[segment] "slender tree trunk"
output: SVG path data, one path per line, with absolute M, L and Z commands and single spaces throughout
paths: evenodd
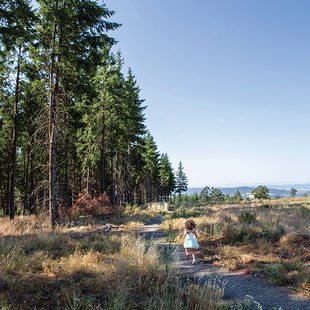
M 105 116 L 105 107 L 106 93 L 106 89 L 104 85 L 104 87 L 102 101 L 102 127 L 101 136 L 102 134 L 101 141 L 102 139 L 101 144 L 101 186 L 100 190 L 102 195 L 106 189 L 105 178 Z
M 131 152 L 130 141 L 128 141 L 128 163 L 127 167 L 128 175 L 128 200 L 129 204 L 131 204 L 132 196 L 131 198 L 132 193 L 131 176 L 131 171 L 130 156 Z
M 90 169 L 88 165 L 87 172 L 87 182 L 86 186 L 87 190 L 87 195 L 89 195 L 90 191 Z
M 12 220 L 14 219 L 15 209 L 15 193 L 16 171 L 16 163 L 17 153 L 16 155 L 17 149 L 16 151 L 17 145 L 17 132 L 18 112 L 19 94 L 20 74 L 21 52 L 22 48 L 20 43 L 18 52 L 17 69 L 16 81 L 15 90 L 14 111 L 14 125 L 13 129 L 12 146 L 12 166 L 11 185 L 11 189 L 10 210 L 10 219 Z
M 114 157 L 112 154 L 111 163 L 111 169 L 112 185 L 112 204 L 114 207 L 115 203 L 115 184 L 114 169 Z
M 82 175 L 80 171 L 79 176 L 79 192 L 81 193 L 83 189 L 82 186 Z
M 64 198 L 65 203 L 65 207 L 68 208 L 69 206 L 69 192 L 68 175 L 68 164 L 69 160 L 68 155 L 68 146 L 69 140 L 68 142 L 68 137 L 67 135 L 65 142 L 65 200 Z
M 7 179 L 6 186 L 7 184 L 6 195 L 6 214 L 9 215 L 10 213 L 10 172 L 11 174 L 10 167 L 10 156 L 8 156 L 7 173 Z
M 3 176 L 2 173 L 2 165 L 0 162 L 0 209 L 4 208 L 5 203 L 3 202 L 5 201 L 4 196 L 4 188 L 3 190 L 4 181 L 2 177 Z
M 57 211 L 57 203 L 56 182 L 56 178 L 57 174 L 56 169 L 56 148 L 57 118 L 57 95 L 58 87 L 57 82 L 59 72 L 55 73 L 57 74 L 54 82 L 55 61 L 56 37 L 57 28 L 56 21 L 55 19 L 54 26 L 52 44 L 51 64 L 50 75 L 50 108 L 49 131 L 49 210 L 52 228 L 56 225 Z M 56 0 L 56 9 L 58 6 L 58 0 Z
M 74 152 L 73 163 L 73 179 L 72 194 L 72 198 L 71 196 L 72 200 L 71 205 L 75 204 L 74 203 L 75 198 L 76 182 L 76 172 L 75 174 L 76 168 L 76 155 Z
M 33 150 L 31 150 L 30 153 L 30 191 L 29 204 L 29 208 L 30 214 L 33 214 L 34 212 L 34 170 L 33 166 L 34 160 Z
M 24 198 L 23 211 L 23 215 L 25 215 L 27 207 L 27 195 L 28 181 L 29 171 L 30 153 L 30 144 L 28 145 L 27 154 L 27 163 L 25 169 L 24 187 Z
M 119 177 L 119 182 L 120 194 L 119 196 L 120 204 L 123 204 L 125 201 L 125 188 L 126 186 L 124 169 L 123 160 L 121 160 L 121 164 L 119 163 L 120 174 Z

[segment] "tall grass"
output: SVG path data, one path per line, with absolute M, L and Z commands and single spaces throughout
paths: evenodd
M 215 257 L 217 262 L 231 270 L 244 269 L 248 272 L 257 273 L 274 283 L 280 285 L 287 285 L 310 296 L 310 274 L 309 263 L 310 241 L 310 198 L 303 197 L 292 199 L 270 200 L 259 202 L 258 201 L 236 204 L 228 204 L 208 206 L 197 205 L 188 209 L 181 206 L 166 216 L 162 228 L 165 232 L 170 242 L 179 241 L 184 229 L 185 220 L 192 217 L 197 224 L 200 246 L 205 258 L 211 260 Z
M 155 243 L 136 236 L 134 232 L 129 231 L 125 228 L 118 232 L 113 231 L 109 234 L 104 234 L 102 224 L 76 225 L 72 226 L 63 225 L 52 232 L 45 224 L 44 219 L 40 221 L 31 217 L 23 217 L 10 224 L 5 223 L 7 229 L 2 231 L 2 236 L 0 240 L 0 290 L 1 308 L 7 309 L 137 309 L 217 309 L 223 295 L 223 286 L 218 282 L 210 282 L 204 285 L 197 285 L 180 279 L 173 270 L 173 252 L 162 252 Z

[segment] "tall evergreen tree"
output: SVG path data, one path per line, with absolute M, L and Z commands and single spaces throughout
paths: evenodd
M 107 31 L 115 29 L 120 25 L 108 21 L 114 12 L 92 0 L 59 0 L 53 1 L 37 0 L 39 6 L 35 15 L 30 6 L 30 0 L 15 0 L 0 2 L 0 70 L 0 208 L 14 216 L 14 202 L 24 213 L 49 209 L 53 226 L 56 222 L 58 204 L 68 207 L 75 202 L 78 193 L 86 188 L 90 195 L 106 192 L 114 204 L 135 203 L 146 203 L 158 200 L 160 196 L 167 198 L 174 189 L 174 175 L 169 159 L 165 153 L 159 161 L 159 155 L 155 141 L 146 129 L 144 121 L 144 100 L 140 98 L 140 89 L 131 68 L 125 76 L 123 70 L 124 60 L 119 52 L 115 55 L 110 51 L 115 41 L 107 35 Z
M 173 169 L 168 156 L 167 153 L 161 155 L 159 167 L 159 181 L 161 200 L 163 197 L 166 202 L 174 190 L 175 188 L 175 178 L 174 174 Z
M 182 164 L 180 160 L 178 167 L 178 169 L 176 173 L 176 182 L 175 191 L 180 195 L 182 192 L 187 191 L 188 181 L 186 174 L 184 173 L 184 169 Z
M 143 144 L 144 147 L 142 155 L 145 163 L 144 170 L 144 204 L 155 200 L 156 201 L 158 196 L 159 170 L 159 155 L 156 144 L 153 137 L 150 133 L 146 133 L 148 134 L 144 137 Z
M 32 34 L 35 17 L 34 13 L 30 6 L 30 1 L 26 0 L 16 0 L 14 1 L 3 1 L 0 6 L 0 12 L 2 16 L 0 30 L 0 38 L 1 42 L 12 62 L 13 68 L 10 73 L 15 76 L 14 88 L 12 88 L 13 106 L 13 120 L 11 146 L 10 154 L 12 161 L 11 183 L 10 196 L 10 218 L 14 220 L 15 206 L 16 167 L 17 165 L 17 148 L 19 113 L 19 109 L 21 93 L 21 76 L 23 72 L 22 66 L 26 56 L 26 52 L 30 41 L 32 38 Z
M 40 7 L 39 11 L 41 24 L 40 31 L 40 39 L 39 57 L 43 58 L 46 70 L 49 73 L 46 88 L 48 89 L 49 121 L 49 207 L 52 225 L 54 226 L 57 218 L 57 190 L 56 139 L 58 128 L 58 122 L 59 106 L 61 102 L 61 97 L 65 95 L 62 86 L 67 67 L 80 73 L 89 72 L 91 66 L 93 66 L 100 62 L 101 50 L 106 43 L 112 40 L 104 32 L 117 28 L 118 24 L 112 23 L 105 20 L 112 16 L 113 12 L 91 0 L 74 0 L 69 2 L 65 0 L 57 0 L 51 2 L 47 0 L 38 0 Z

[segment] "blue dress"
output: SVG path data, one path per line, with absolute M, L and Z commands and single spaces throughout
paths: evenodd
M 199 245 L 196 240 L 194 236 L 193 232 L 190 232 L 186 234 L 186 238 L 183 245 L 185 249 L 186 248 L 191 248 L 198 249 L 199 247 Z

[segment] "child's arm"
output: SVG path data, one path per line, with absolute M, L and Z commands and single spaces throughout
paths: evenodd
M 185 230 L 180 240 L 181 242 L 183 240 L 186 235 L 186 230 Z
M 195 229 L 194 234 L 195 238 L 197 239 L 198 238 L 197 231 Z

